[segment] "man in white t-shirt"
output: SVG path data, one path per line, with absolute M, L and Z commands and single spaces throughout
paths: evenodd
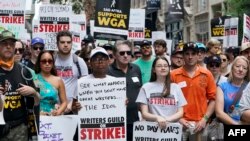
M 66 89 L 66 94 L 68 102 L 68 105 L 65 111 L 66 115 L 67 114 L 71 112 L 71 107 L 73 99 L 74 98 L 76 98 L 78 92 L 77 87 L 77 82 L 78 78 L 82 76 L 87 76 L 88 72 L 87 66 L 83 59 L 77 56 L 78 65 L 77 67 L 77 63 L 74 61 L 73 57 L 74 58 L 73 53 L 71 53 L 72 45 L 72 34 L 68 31 L 59 31 L 56 38 L 57 40 L 58 52 L 56 55 L 55 64 L 57 72 L 57 75 L 61 77 L 63 79 Z

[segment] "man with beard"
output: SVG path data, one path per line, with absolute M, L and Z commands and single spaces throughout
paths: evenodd
M 171 57 L 171 70 L 173 70 L 183 66 L 184 65 L 183 56 L 182 50 L 183 49 L 177 48 L 172 52 Z
M 68 105 L 65 111 L 66 114 L 71 113 L 71 107 L 73 99 L 74 97 L 75 99 L 78 91 L 77 88 L 77 82 L 78 78 L 82 76 L 86 76 L 88 73 L 88 69 L 86 64 L 83 59 L 77 56 L 78 64 L 74 61 L 74 55 L 71 51 L 72 47 L 72 34 L 68 31 L 59 31 L 56 38 L 57 40 L 58 52 L 55 56 L 55 66 L 57 71 L 57 75 L 61 77 L 63 79 L 65 86 L 68 103 Z
M 142 80 L 143 84 L 149 81 L 149 80 L 151 76 L 152 62 L 153 64 L 154 58 L 152 55 L 152 50 L 151 43 L 149 41 L 145 40 L 144 39 L 141 43 L 141 50 L 142 56 L 133 62 L 137 65 L 138 65 L 141 71 L 142 75 Z

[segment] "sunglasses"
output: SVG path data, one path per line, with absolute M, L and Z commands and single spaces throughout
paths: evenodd
M 124 56 L 126 52 L 127 55 L 132 55 L 132 52 L 130 51 L 122 51 L 118 53 L 122 56 Z
M 33 46 L 34 51 L 35 50 L 38 50 L 38 48 L 41 52 L 44 48 L 45 47 L 41 47 Z
M 54 61 L 51 59 L 46 60 L 48 59 L 43 59 L 45 60 L 41 60 L 40 63 L 45 64 L 49 63 L 47 64 L 53 64 Z
M 24 49 L 22 48 L 15 48 L 15 53 L 16 55 L 18 51 L 20 53 L 18 54 L 22 54 L 24 51 Z
M 220 64 L 209 64 L 209 67 L 212 68 L 216 67 L 216 68 L 220 67 Z
M 152 47 L 150 46 L 142 46 L 141 49 L 150 49 Z

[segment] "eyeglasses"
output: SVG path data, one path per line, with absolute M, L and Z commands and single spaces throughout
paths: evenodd
M 156 65 L 157 68 L 168 68 L 170 66 L 166 65 Z
M 151 47 L 152 46 L 145 45 L 140 48 L 142 49 L 150 49 Z
M 34 51 L 35 50 L 39 50 L 38 49 L 41 51 L 45 48 L 43 46 L 39 47 L 37 46 L 33 46 Z
M 18 51 L 20 53 L 18 54 L 22 54 L 24 51 L 24 49 L 22 48 L 15 48 L 15 53 L 16 55 Z
M 216 68 L 220 67 L 220 64 L 209 64 L 209 67 L 212 68 L 216 67 Z
M 122 56 L 126 55 L 124 54 L 126 53 L 128 55 L 132 55 L 132 52 L 130 51 L 121 51 L 118 53 Z
M 45 60 L 41 60 L 40 63 L 45 64 L 49 63 L 47 64 L 53 64 L 54 61 L 51 59 L 46 60 L 48 59 L 43 59 Z
M 97 63 L 100 62 L 98 63 L 103 62 L 104 62 L 108 60 L 108 58 L 104 57 L 100 58 L 93 58 L 92 57 L 91 62 Z

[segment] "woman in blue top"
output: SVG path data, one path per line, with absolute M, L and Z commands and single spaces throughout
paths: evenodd
M 43 51 L 39 54 L 35 67 L 35 71 L 37 75 L 38 85 L 40 89 L 41 100 L 40 101 L 40 114 L 43 115 L 51 115 L 55 116 L 63 114 L 64 110 L 66 109 L 67 103 L 65 88 L 63 81 L 60 77 L 56 76 L 56 71 L 54 67 L 54 59 L 52 53 L 49 51 Z
M 232 68 L 227 82 L 224 82 L 220 84 L 217 88 L 216 100 L 216 104 L 215 108 L 216 116 L 219 120 L 225 124 L 233 125 L 237 125 L 241 124 L 240 120 L 239 103 L 238 101 L 235 105 L 233 112 L 229 112 L 230 107 L 232 110 L 231 105 L 232 105 L 237 93 L 244 82 L 249 82 L 250 79 L 249 62 L 244 56 L 239 56 L 237 57 L 236 57 L 232 64 Z

